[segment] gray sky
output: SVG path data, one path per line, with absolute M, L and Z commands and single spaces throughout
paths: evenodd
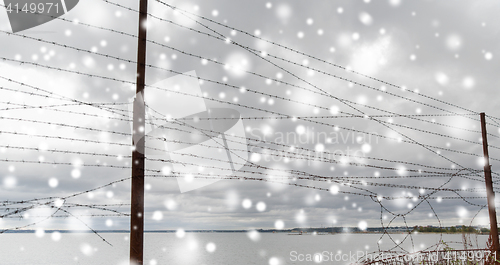
M 148 43 L 147 64 L 182 73 L 193 71 L 203 80 L 200 86 L 207 107 L 223 107 L 238 110 L 243 118 L 277 116 L 256 108 L 297 117 L 330 116 L 337 111 L 359 115 L 417 114 L 436 115 L 449 113 L 472 114 L 465 109 L 497 116 L 497 84 L 499 25 L 495 22 L 499 9 L 497 1 L 451 1 L 358 0 L 350 1 L 167 1 L 172 5 L 263 38 L 258 39 L 193 16 L 188 18 L 155 1 L 150 2 L 149 13 L 196 30 L 217 35 L 195 22 L 202 23 L 238 44 L 270 54 L 263 58 L 242 48 L 154 18 L 149 18 L 148 39 L 160 44 Z M 462 167 L 480 170 L 481 147 L 479 129 L 479 115 L 469 116 L 421 116 L 418 120 L 399 117 L 375 117 L 378 121 L 359 118 L 307 118 L 324 124 L 288 119 L 242 120 L 247 137 L 320 152 L 355 155 L 363 158 L 331 157 L 346 162 L 392 168 L 396 170 L 301 160 L 292 160 L 260 154 L 290 148 L 247 141 L 249 162 L 234 175 L 242 177 L 261 177 L 280 182 L 279 175 L 292 176 L 291 170 L 333 178 L 334 182 L 366 181 L 366 185 L 360 184 L 345 185 L 315 181 L 285 181 L 318 188 L 339 190 L 338 195 L 324 190 L 258 181 L 225 180 L 182 194 L 175 179 L 147 178 L 146 229 L 244 229 L 254 227 L 273 228 L 279 219 L 286 228 L 327 225 L 358 226 L 362 220 L 369 226 L 380 226 L 380 205 L 367 197 L 342 192 L 398 197 L 430 194 L 431 190 L 421 191 L 419 187 L 437 188 L 449 179 L 444 177 L 409 177 L 419 175 L 415 170 L 455 173 Z M 14 92 L 6 89 L 37 92 L 31 88 L 1 79 L 1 127 L 2 133 L 0 153 L 2 159 L 48 162 L 39 164 L 2 161 L 0 200 L 23 200 L 48 197 L 59 198 L 107 184 L 113 181 L 129 177 L 130 169 L 110 168 L 106 165 L 129 166 L 130 137 L 109 132 L 130 133 L 130 124 L 101 109 L 87 106 L 46 107 L 69 102 Z M 2 33 L 0 57 L 134 82 L 135 64 L 101 56 L 98 53 L 136 61 L 136 40 L 129 36 L 61 20 L 55 20 L 17 34 L 44 40 L 49 43 Z M 84 102 L 132 102 L 136 88 L 130 84 L 9 61 L 0 61 L 1 76 Z M 100 1 L 89 0 L 81 2 L 63 18 L 130 34 L 137 34 L 137 13 Z M 479 209 L 458 198 L 456 193 L 441 191 L 428 200 L 444 225 L 468 224 Z M 69 199 L 65 203 L 96 204 L 129 203 L 130 181 L 126 181 Z M 109 214 L 98 209 L 64 208 L 95 229 L 128 229 L 128 217 L 105 217 L 87 218 L 88 214 Z M 444 187 L 452 189 L 479 189 L 475 192 L 460 191 L 462 196 L 485 196 L 480 172 L 470 178 L 455 177 Z M 439 225 L 427 202 L 423 202 L 406 217 L 409 225 Z M 41 206 L 31 211 L 25 220 L 5 219 L 0 222 L 2 228 L 16 227 L 42 220 L 55 211 Z M 45 229 L 86 229 L 76 218 L 50 218 L 31 227 Z M 405 213 L 421 202 L 417 199 L 382 200 L 383 205 L 394 213 Z M 173 72 L 148 67 L 146 81 L 150 85 L 174 76 Z M 126 144 L 122 146 L 40 137 L 35 135 L 85 139 L 91 141 Z M 398 86 L 405 86 L 403 90 L 331 65 L 339 65 Z M 263 41 L 268 40 L 326 61 L 328 64 Z M 11 33 L 7 15 L 0 11 L 0 29 Z M 473 224 L 488 224 L 487 213 L 483 209 Z M 188 54 L 193 54 L 239 68 L 235 70 Z M 492 119 L 488 131 L 497 136 L 500 131 Z M 148 163 L 149 169 L 161 169 L 171 164 Z M 96 53 L 54 46 L 51 41 Z M 126 0 L 119 4 L 138 9 L 136 2 Z M 14 104 L 43 107 L 13 110 Z M 154 108 L 169 108 L 160 98 Z M 491 136 L 488 140 L 492 146 L 498 145 L 498 138 Z M 489 149 L 493 158 L 498 157 L 498 147 Z M 407 186 L 387 187 L 375 186 L 382 183 Z M 475 156 L 442 150 L 447 149 L 471 153 Z M 393 217 L 384 210 L 385 224 Z M 482 205 L 485 199 L 476 199 L 469 202 Z M 267 205 L 263 211 L 256 209 L 258 203 Z M 130 211 L 126 205 L 115 209 L 125 212 Z M 400 225 L 404 222 L 399 217 L 391 224 Z M 226 104 L 222 102 L 236 103 L 253 109 Z M 13 147 L 37 148 L 37 150 L 21 150 Z M 293 65 L 272 56 L 294 61 Z M 12 131 L 34 136 L 13 135 Z M 128 110 L 127 105 L 118 105 L 121 110 Z M 290 85 L 273 81 L 268 78 L 284 81 Z M 350 129 L 368 132 L 362 135 Z M 372 138 L 355 139 L 372 134 Z M 240 86 L 249 90 L 242 94 Z

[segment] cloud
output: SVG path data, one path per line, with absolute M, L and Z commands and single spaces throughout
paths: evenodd
M 391 58 L 393 54 L 397 52 L 397 47 L 395 47 L 390 36 L 382 36 L 375 40 L 374 42 L 364 43 L 360 45 L 355 45 L 352 51 L 352 55 L 350 65 L 353 70 L 360 72 L 367 75 L 374 75 L 384 67 Z

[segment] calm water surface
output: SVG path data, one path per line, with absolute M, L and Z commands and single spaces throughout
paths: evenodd
M 249 237 L 246 233 L 187 233 L 181 239 L 172 233 L 145 233 L 145 264 L 203 265 L 263 264 L 318 264 L 317 262 L 304 260 L 316 253 L 323 253 L 335 258 L 336 254 L 342 253 L 344 261 L 324 261 L 320 264 L 350 264 L 352 257 L 362 253 L 376 251 L 380 235 L 370 234 L 300 235 L 275 234 L 261 233 L 258 239 Z M 60 238 L 47 232 L 43 237 L 38 237 L 34 234 L 0 234 L 0 264 L 118 264 L 127 264 L 128 252 L 128 234 L 122 233 L 105 233 L 101 234 L 112 246 L 106 243 L 96 235 L 84 233 L 78 234 L 60 234 Z M 413 245 L 417 251 L 439 242 L 440 238 L 439 234 L 418 234 L 413 236 L 413 243 L 409 238 L 401 245 L 406 249 L 411 250 Z M 462 242 L 462 234 L 444 234 L 442 238 L 446 241 Z M 382 239 L 380 247 L 386 250 L 395 245 L 386 234 Z M 477 239 L 479 247 L 484 247 L 487 239 L 486 235 L 472 236 L 473 242 Z M 401 241 L 405 236 L 401 234 L 392 234 L 393 241 Z M 461 243 L 454 243 L 449 246 L 458 249 L 464 248 Z M 336 257 L 341 260 L 341 255 Z

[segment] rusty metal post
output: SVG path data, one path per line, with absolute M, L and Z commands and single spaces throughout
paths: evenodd
M 144 137 L 145 131 L 145 114 L 144 110 L 139 108 L 144 108 L 144 102 L 134 102 L 133 134 L 136 134 L 131 138 L 136 139 L 132 144 L 136 147 L 132 153 L 132 176 L 131 199 L 130 232 L 130 263 L 136 265 L 143 265 L 144 229 L 144 181 L 145 159 L 145 141 Z M 146 29 L 147 18 L 148 0 L 140 0 L 139 17 L 137 67 L 136 95 L 141 95 L 141 97 L 136 97 L 136 101 L 144 99 L 145 76 L 146 58 L 146 39 L 147 27 Z
M 493 247 L 496 252 L 496 259 L 500 259 L 500 255 L 498 230 L 496 213 L 495 204 L 495 195 L 493 190 L 493 186 L 491 174 L 491 167 L 489 163 L 488 145 L 487 138 L 486 124 L 485 117 L 485 113 L 480 113 L 483 148 L 484 160 L 484 169 L 485 181 L 487 193 L 487 201 L 489 214 L 490 224 L 490 235 L 492 238 Z

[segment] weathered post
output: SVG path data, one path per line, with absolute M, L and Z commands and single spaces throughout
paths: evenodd
M 131 199 L 130 232 L 130 260 L 131 264 L 143 265 L 144 230 L 144 182 L 145 160 L 145 129 L 145 114 L 144 110 L 138 108 L 145 107 L 144 102 L 134 102 L 133 129 L 133 144 L 135 148 L 132 153 L 132 176 Z M 148 0 L 140 0 L 139 17 L 137 67 L 136 95 L 141 95 L 141 97 L 136 97 L 136 101 L 144 99 L 146 56 L 146 39 L 147 27 L 146 29 Z
M 493 247 L 496 252 L 496 259 L 499 259 L 500 257 L 498 230 L 496 214 L 495 203 L 495 195 L 493 190 L 493 186 L 491 174 L 491 167 L 489 163 L 488 145 L 487 138 L 486 124 L 485 117 L 485 113 L 480 113 L 483 148 L 484 160 L 484 169 L 485 181 L 487 193 L 487 203 L 489 212 L 490 226 L 490 235 L 492 238 Z

